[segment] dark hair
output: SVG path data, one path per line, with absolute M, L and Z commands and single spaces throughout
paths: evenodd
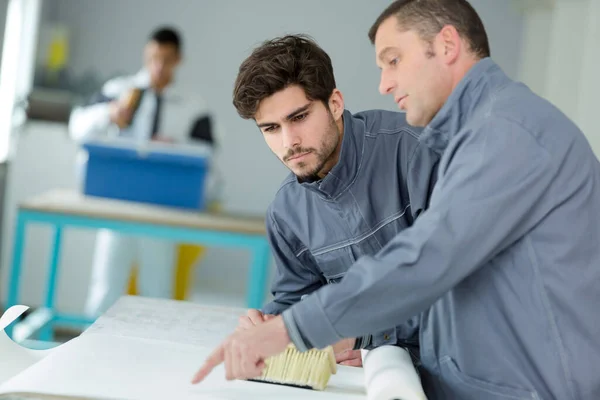
M 181 36 L 176 29 L 168 27 L 162 27 L 155 30 L 150 36 L 149 40 L 154 41 L 162 45 L 173 45 L 179 53 L 181 52 L 182 44 Z
M 436 34 L 440 32 L 444 26 L 451 25 L 456 28 L 460 36 L 468 42 L 471 52 L 480 58 L 490 57 L 490 50 L 487 35 L 483 23 L 474 8 L 465 0 L 396 0 L 384 10 L 370 29 L 368 34 L 370 41 L 374 43 L 377 32 L 381 24 L 389 18 L 395 16 L 402 30 L 415 30 L 422 39 L 430 42 Z
M 310 37 L 306 35 L 287 35 L 262 42 L 241 65 L 235 82 L 233 94 L 233 103 L 239 115 L 245 119 L 254 118 L 260 103 L 264 99 L 292 85 L 299 85 L 304 91 L 308 99 L 321 101 L 327 103 L 336 86 L 331 59 L 325 51 Z

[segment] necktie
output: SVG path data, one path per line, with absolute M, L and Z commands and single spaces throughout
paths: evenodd
M 160 122 L 160 118 L 162 102 L 162 95 L 157 93 L 156 94 L 156 105 L 153 122 L 151 133 L 151 138 L 155 138 L 155 136 L 159 133 L 158 131 Z

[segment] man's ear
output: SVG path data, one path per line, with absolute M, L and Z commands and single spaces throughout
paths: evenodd
M 176 56 L 175 60 L 174 65 L 176 68 L 180 66 L 183 60 L 183 55 L 181 51 L 179 50 L 176 51 Z
M 336 121 L 343 116 L 344 108 L 344 100 L 341 91 L 336 88 L 333 91 L 329 99 L 328 105 L 331 113 Z
M 438 49 L 437 53 L 442 56 L 446 63 L 447 64 L 453 64 L 459 57 L 463 44 L 460 36 L 458 32 L 454 26 L 450 25 L 446 25 L 441 30 L 438 35 Z

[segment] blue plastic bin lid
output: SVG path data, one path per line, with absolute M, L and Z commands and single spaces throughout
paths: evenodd
M 152 162 L 186 165 L 202 167 L 207 165 L 210 161 L 212 154 L 212 150 L 209 146 L 197 145 L 174 144 L 158 142 L 149 142 L 142 145 L 137 144 L 131 140 L 119 139 L 105 139 L 101 140 L 91 141 L 83 145 L 90 157 L 98 156 L 106 158 L 112 158 L 136 160 L 142 160 Z

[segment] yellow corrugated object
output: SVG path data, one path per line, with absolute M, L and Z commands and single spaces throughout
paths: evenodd
M 250 380 L 262 382 L 274 383 L 291 386 L 307 388 L 321 391 L 326 388 L 332 374 L 337 374 L 337 366 L 333 349 L 331 346 L 324 349 L 312 349 L 306 352 L 299 352 L 294 345 L 290 344 L 286 350 L 278 355 L 269 358 L 264 361 L 266 365 L 260 377 Z

